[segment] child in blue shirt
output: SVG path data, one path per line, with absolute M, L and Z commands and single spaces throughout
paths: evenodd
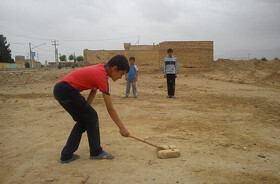
M 127 80 L 126 93 L 125 97 L 127 98 L 129 96 L 130 90 L 130 86 L 132 83 L 132 87 L 134 98 L 137 98 L 137 92 L 136 85 L 136 81 L 138 81 L 138 68 L 135 64 L 135 59 L 134 57 L 130 57 L 129 62 L 130 70 L 126 75 L 125 79 Z

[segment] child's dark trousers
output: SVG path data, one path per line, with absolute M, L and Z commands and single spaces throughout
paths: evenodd
M 64 109 L 70 114 L 76 123 L 73 128 L 68 139 L 66 144 L 61 153 L 61 160 L 64 161 L 72 158 L 73 154 L 78 148 L 83 133 L 87 130 L 88 139 L 90 150 L 90 156 L 98 156 L 102 152 L 102 148 L 100 145 L 100 137 L 98 116 L 96 111 L 92 107 L 79 92 L 79 91 L 71 86 L 65 82 L 61 82 L 56 84 L 53 91 L 55 99 L 59 102 Z
M 175 92 L 175 81 L 176 75 L 174 74 L 167 74 L 166 76 L 167 80 L 168 94 L 168 96 L 174 96 Z

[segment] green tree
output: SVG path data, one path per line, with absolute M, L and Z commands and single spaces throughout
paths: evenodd
M 82 56 L 77 56 L 77 61 L 80 62 L 84 60 L 84 57 Z
M 260 59 L 263 61 L 267 61 L 268 60 L 264 57 Z
M 14 61 L 11 57 L 11 50 L 9 48 L 10 44 L 7 44 L 7 42 L 6 37 L 5 37 L 2 35 L 0 35 L 0 62 L 13 63 Z
M 66 55 L 62 55 L 59 57 L 60 61 L 67 61 L 67 59 Z
M 74 60 L 74 62 L 76 62 L 76 58 L 75 55 L 71 54 L 69 55 L 69 59 L 70 61 Z

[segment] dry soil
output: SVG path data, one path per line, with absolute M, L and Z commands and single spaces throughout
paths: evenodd
M 181 151 L 181 157 L 172 159 L 158 159 L 154 148 L 129 138 L 121 137 L 116 126 L 107 113 L 101 93 L 98 93 L 92 105 L 98 113 L 100 122 L 101 138 L 103 148 L 114 155 L 115 159 L 111 161 L 107 160 L 99 161 L 89 159 L 89 151 L 86 133 L 84 134 L 77 153 L 82 157 L 78 160 L 66 165 L 59 163 L 60 153 L 74 124 L 72 119 L 54 99 L 52 93 L 54 84 L 63 76 L 74 69 L 30 71 L 18 72 L 0 72 L 0 79 L 0 183 L 79 183 L 89 177 L 87 184 L 144 183 L 249 183 L 280 183 L 280 85 L 279 81 L 280 67 L 279 62 L 241 61 L 218 61 L 213 67 L 212 71 L 199 72 L 188 69 L 181 69 L 176 82 L 176 99 L 166 99 L 166 82 L 162 74 L 158 72 L 146 74 L 139 65 L 140 73 L 138 88 L 139 98 L 123 98 L 125 90 L 125 79 L 116 82 L 110 81 L 113 102 L 122 120 L 131 134 L 140 137 L 157 144 L 175 144 Z M 84 91 L 83 95 L 87 96 L 89 91 Z

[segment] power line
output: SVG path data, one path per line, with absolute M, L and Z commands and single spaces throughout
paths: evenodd
M 54 40 L 53 38 L 49 38 L 35 37 L 27 34 L 21 33 L 13 29 L 6 26 L 0 25 L 1 28 L 2 26 L 2 29 L 6 29 L 2 32 L 6 32 L 5 34 L 18 37 L 27 38 L 37 40 L 46 40 L 51 41 L 49 40 Z M 114 38 L 96 39 L 60 39 L 60 41 L 71 42 L 88 42 L 103 41 L 120 40 L 122 39 L 133 38 L 137 37 L 138 39 L 138 44 L 139 42 L 139 36 L 128 36 L 126 37 L 118 37 Z
M 83 42 L 90 41 L 88 42 L 93 41 L 104 41 L 117 40 L 131 38 L 135 38 L 135 36 L 131 36 L 129 37 L 125 37 L 113 38 L 99 39 L 81 39 L 73 40 L 61 39 L 61 41 L 70 42 L 79 42 L 79 41 Z
M 14 51 L 14 50 L 11 52 L 20 54 L 24 53 L 25 54 L 29 52 L 25 51 Z
M 20 45 L 28 45 L 28 43 L 17 43 L 7 42 L 10 44 L 15 45 L 13 44 Z
M 124 37 L 114 38 L 98 39 L 87 39 L 89 40 L 84 39 L 70 40 L 64 39 L 66 40 L 61 39 L 61 41 L 68 42 L 92 42 L 105 41 L 120 40 L 130 38 L 135 38 L 135 36 L 131 37 Z M 49 41 L 54 39 L 48 38 L 44 38 L 29 36 L 18 34 L 8 33 L 4 33 L 7 35 L 18 37 L 27 38 L 35 40 L 42 40 L 47 41 L 45 40 Z M 139 43 L 139 40 L 138 41 Z
M 30 35 L 24 34 L 13 29 L 6 26 L 0 25 L 0 27 L 3 27 L 1 28 L 5 30 L 2 30 L 2 32 L 6 32 L 5 34 L 13 36 L 26 38 L 38 40 L 54 40 L 49 38 L 45 38 L 35 37 Z
M 4 32 L 12 33 L 12 34 L 21 34 L 18 31 L 16 31 L 8 27 L 2 25 L 0 25 L 0 27 L 1 29 L 4 29 Z M 2 28 L 1 27 L 2 27 Z M 2 30 L 3 31 L 3 30 Z
M 32 33 L 27 34 L 23 33 L 22 32 L 11 28 L 7 26 L 1 25 L 0 26 L 0 31 L 4 33 L 5 34 L 17 37 L 26 38 L 28 39 L 37 40 L 52 41 L 54 46 L 55 46 L 55 61 L 58 62 L 58 51 L 57 47 L 59 44 L 57 43 L 58 41 L 52 38 L 46 38 L 34 36 L 33 33 L 31 36 L 30 34 Z M 67 42 L 93 42 L 106 41 L 119 40 L 131 38 L 135 38 L 138 36 L 125 36 L 121 37 L 110 38 L 98 39 L 61 39 L 60 41 Z M 17 45 L 28 45 L 28 43 L 23 43 L 11 42 L 8 44 Z M 54 51 L 38 48 L 36 49 L 47 52 L 52 52 Z M 30 59 L 32 54 L 31 52 L 31 43 L 29 46 L 29 51 Z M 138 45 L 139 43 L 139 35 L 138 37 Z M 70 48 L 75 50 L 77 48 Z M 70 46 L 65 46 L 68 47 Z M 12 52 L 14 52 L 13 50 Z
M 53 52 L 53 50 L 44 49 L 40 48 L 36 48 L 35 51 L 37 49 L 41 51 L 48 52 Z
M 20 37 L 25 38 L 27 38 L 35 40 L 44 40 L 47 41 L 45 40 L 49 41 L 53 39 L 42 38 L 36 37 L 34 37 L 28 36 L 15 34 L 5 33 L 6 34 L 12 36 Z

